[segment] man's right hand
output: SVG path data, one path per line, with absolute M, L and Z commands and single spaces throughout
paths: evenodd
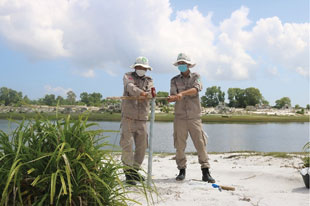
M 147 99 L 149 95 L 149 93 L 145 92 L 141 92 L 140 95 L 140 97 L 143 97 L 138 99 L 141 99 L 138 101 L 143 101 Z
M 148 93 L 146 92 L 142 92 L 141 91 L 140 96 L 147 97 L 148 95 Z

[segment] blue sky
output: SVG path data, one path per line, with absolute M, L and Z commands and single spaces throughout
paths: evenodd
M 123 93 L 122 77 L 125 72 L 132 71 L 129 67 L 134 61 L 136 57 L 142 55 L 148 57 L 155 70 L 147 74 L 153 77 L 157 91 L 169 91 L 170 79 L 179 72 L 172 64 L 179 52 L 187 52 L 198 65 L 191 70 L 201 74 L 204 88 L 216 85 L 226 92 L 228 88 L 235 87 L 241 88 L 254 87 L 259 88 L 264 97 L 273 105 L 276 100 L 286 96 L 290 97 L 293 105 L 297 104 L 304 106 L 309 103 L 309 2 L 301 0 L 293 1 L 227 1 L 210 1 L 194 0 L 190 1 L 170 0 L 137 0 L 132 3 L 117 0 L 112 2 L 95 0 L 71 1 L 60 0 L 44 1 L 35 5 L 30 1 L 22 0 L 17 7 L 16 0 L 0 2 L 0 50 L 1 64 L 0 87 L 4 86 L 20 91 L 34 100 L 48 93 L 65 96 L 66 91 L 72 90 L 78 95 L 83 92 L 100 92 L 105 96 L 119 96 Z

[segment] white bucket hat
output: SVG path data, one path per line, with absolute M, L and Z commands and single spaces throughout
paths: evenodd
M 195 66 L 196 64 L 192 62 L 189 56 L 188 56 L 184 53 L 180 53 L 177 58 L 177 61 L 172 65 L 177 66 L 178 66 L 179 62 L 184 62 L 188 64 L 189 66 L 189 68 L 191 68 Z
M 152 67 L 150 65 L 149 67 L 149 62 L 147 58 L 142 56 L 141 56 L 137 58 L 134 64 L 129 67 L 133 69 L 137 66 L 141 66 L 151 71 L 152 71 Z

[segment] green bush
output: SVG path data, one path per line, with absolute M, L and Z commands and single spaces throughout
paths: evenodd
M 95 123 L 89 123 L 81 117 L 75 121 L 71 121 L 70 116 L 65 120 L 58 120 L 54 121 L 42 120 L 37 120 L 19 123 L 19 127 L 14 130 L 10 135 L 0 130 L 0 190 L 1 196 L 0 205 L 92 205 L 128 205 L 128 202 L 137 202 L 128 198 L 128 193 L 130 192 L 119 178 L 122 172 L 122 166 L 120 162 L 114 160 L 109 151 L 103 150 L 102 147 L 107 145 L 102 134 L 104 130 L 92 130 L 88 129 Z M 147 195 L 145 187 L 143 185 L 142 195 Z
M 160 108 L 161 111 L 165 113 L 169 113 L 171 110 L 169 106 L 164 106 Z
M 304 109 L 302 108 L 301 110 L 296 112 L 298 114 L 302 114 L 303 116 L 304 112 Z

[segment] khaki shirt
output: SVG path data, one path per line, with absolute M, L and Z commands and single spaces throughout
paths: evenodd
M 140 77 L 134 72 L 128 72 L 123 76 L 124 91 L 123 95 L 126 96 L 135 96 L 139 97 L 142 92 L 150 92 L 152 87 L 153 87 L 153 81 L 151 77 L 146 76 Z M 123 100 L 122 103 L 122 117 L 124 117 L 135 120 L 147 120 L 150 108 L 149 100 Z
M 175 103 L 175 117 L 179 119 L 196 119 L 201 117 L 201 106 L 200 102 L 199 93 L 195 95 L 189 96 L 183 96 L 183 98 Z M 186 77 L 185 77 L 181 74 L 178 75 L 172 78 L 171 80 L 170 95 L 175 95 L 181 92 L 192 88 L 196 88 L 199 92 L 202 90 L 202 84 L 200 79 L 200 75 L 196 73 L 188 73 L 190 74 Z

